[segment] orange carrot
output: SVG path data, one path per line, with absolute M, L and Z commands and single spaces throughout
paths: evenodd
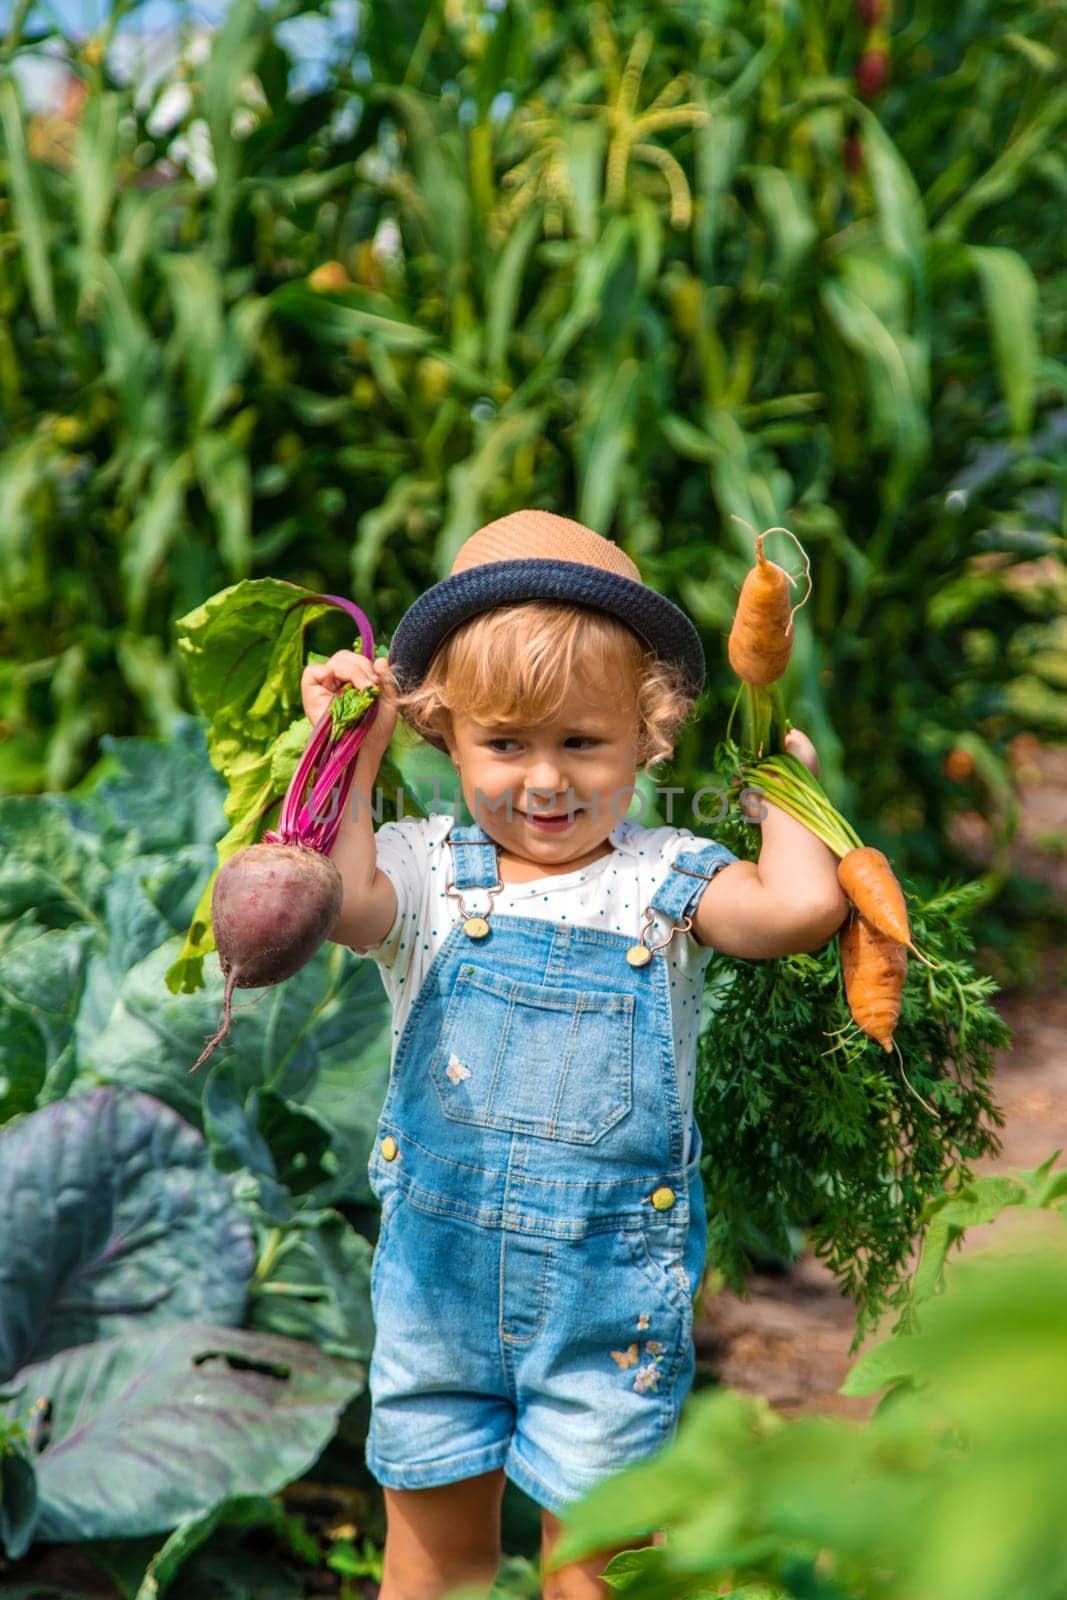
M 861 1030 L 879 1043 L 886 1052 L 891 1052 L 893 1033 L 897 1024 L 908 961 L 905 946 L 884 934 L 856 910 L 838 934 L 846 996 L 852 1016 Z
M 905 946 L 912 945 L 910 926 L 903 892 L 885 855 L 873 847 L 866 846 L 852 850 L 842 858 L 838 866 L 838 879 L 842 889 L 866 920 L 885 935 Z
M 780 678 L 789 661 L 793 639 L 790 585 L 786 572 L 762 554 L 763 534 L 759 534 L 755 541 L 757 563 L 746 576 L 738 601 L 728 643 L 728 657 L 731 668 L 741 679 L 751 684 L 766 685 Z

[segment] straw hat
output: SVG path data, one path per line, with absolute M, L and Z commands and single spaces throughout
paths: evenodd
M 703 686 L 705 667 L 702 645 L 693 623 L 679 608 L 642 582 L 638 567 L 617 545 L 577 522 L 542 510 L 521 510 L 494 521 L 470 536 L 457 553 L 448 577 L 429 588 L 404 614 L 393 636 L 389 652 L 390 666 L 403 693 L 421 684 L 436 649 L 452 630 L 472 617 L 496 607 L 537 600 L 592 606 L 628 624 L 663 661 L 680 666 L 690 690 L 695 696 Z

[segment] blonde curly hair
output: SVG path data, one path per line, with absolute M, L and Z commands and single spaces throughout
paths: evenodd
M 630 627 L 598 609 L 559 602 L 533 601 L 491 609 L 459 626 L 437 647 L 421 685 L 398 697 L 398 712 L 412 730 L 436 748 L 447 753 L 456 709 L 484 723 L 511 722 L 534 726 L 557 716 L 575 682 L 610 695 L 622 707 L 631 706 L 638 722 L 638 766 L 643 770 L 672 757 L 678 732 L 696 704 L 680 670 L 660 660 Z

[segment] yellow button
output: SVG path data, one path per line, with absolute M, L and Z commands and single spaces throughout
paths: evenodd
M 665 1211 L 671 1209 L 675 1203 L 676 1197 L 675 1193 L 670 1187 L 665 1186 L 655 1189 L 651 1197 L 653 1207 L 658 1211 Z
M 380 1150 L 383 1158 L 387 1161 L 392 1161 L 398 1155 L 398 1146 L 396 1140 L 391 1136 L 386 1136 L 381 1142 Z

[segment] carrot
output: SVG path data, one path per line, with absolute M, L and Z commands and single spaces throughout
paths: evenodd
M 839 863 L 837 873 L 841 888 L 865 919 L 883 934 L 905 946 L 912 946 L 910 925 L 902 889 L 886 856 L 874 847 L 866 846 L 850 850 Z
M 838 934 L 846 996 L 851 1013 L 861 1031 L 878 1042 L 887 1053 L 891 1051 L 893 1034 L 899 1017 L 902 992 L 907 971 L 908 957 L 904 945 L 880 931 L 855 909 Z
M 791 599 L 788 573 L 763 555 L 762 546 L 765 535 L 759 534 L 755 542 L 757 563 L 747 574 L 741 590 L 728 642 L 728 658 L 732 670 L 746 683 L 765 685 L 780 679 L 789 661 L 793 642 Z

